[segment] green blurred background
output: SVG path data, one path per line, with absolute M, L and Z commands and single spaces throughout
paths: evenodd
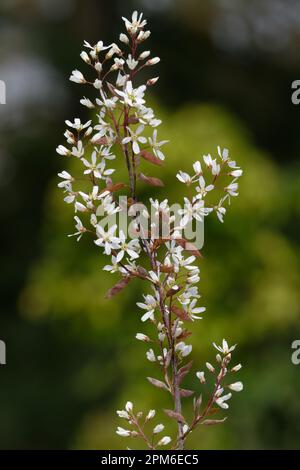
M 64 204 L 57 188 L 56 172 L 66 167 L 66 160 L 55 154 L 55 147 L 63 142 L 64 120 L 88 116 L 79 104 L 83 89 L 67 81 L 71 70 L 83 66 L 79 57 L 83 41 L 116 40 L 123 25 L 120 16 L 129 16 L 134 7 L 145 12 L 152 34 L 147 46 L 162 59 L 159 67 L 160 81 L 150 98 L 158 116 L 162 117 L 161 138 L 170 139 L 162 175 L 168 189 L 153 189 L 158 198 L 178 199 L 181 185 L 174 184 L 177 169 L 189 170 L 192 162 L 220 145 L 227 148 L 245 170 L 241 183 L 240 197 L 234 201 L 223 226 L 211 218 L 206 224 L 206 240 L 201 263 L 202 277 L 200 288 L 207 311 L 204 320 L 193 326 L 194 357 L 199 371 L 205 361 L 213 359 L 211 340 L 218 342 L 224 337 L 239 344 L 236 357 L 245 366 L 240 375 L 245 385 L 244 392 L 234 396 L 226 425 L 197 430 L 189 441 L 189 449 L 299 448 L 300 426 L 300 368 L 291 363 L 291 342 L 300 338 L 299 196 L 300 108 L 291 104 L 291 82 L 300 78 L 300 2 L 296 0 L 142 0 L 138 1 L 56 0 L 2 0 L 0 8 L 0 78 L 7 83 L 7 105 L 0 105 L 1 309 L 0 338 L 7 344 L 7 366 L 0 366 L 0 447 L 9 449 L 124 448 L 128 443 L 115 435 L 115 426 L 120 423 L 114 413 L 129 398 L 140 409 L 158 408 L 166 398 L 159 390 L 155 393 L 145 380 L 145 375 L 153 375 L 152 365 L 144 359 L 145 346 L 134 340 L 135 333 L 141 330 L 140 315 L 135 305 L 141 296 L 141 285 L 135 283 L 111 301 L 104 299 L 105 292 L 116 280 L 102 271 L 104 259 L 88 239 L 78 244 L 65 236 L 73 230 L 72 210 Z

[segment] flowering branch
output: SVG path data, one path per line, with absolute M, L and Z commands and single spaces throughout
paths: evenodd
M 148 436 L 149 423 L 157 414 L 151 409 L 143 420 L 143 412 L 134 413 L 132 402 L 127 402 L 125 409 L 117 411 L 118 416 L 126 421 L 131 429 L 117 428 L 119 436 L 141 438 L 149 449 L 170 445 L 175 449 L 183 449 L 187 437 L 199 425 L 219 424 L 226 419 L 209 419 L 210 415 L 215 412 L 214 405 L 227 410 L 232 391 L 241 391 L 243 387 L 241 382 L 225 384 L 226 375 L 239 371 L 240 364 L 228 370 L 234 346 L 230 347 L 224 339 L 221 347 L 213 344 L 218 351 L 216 359 L 219 370 L 207 362 L 207 369 L 214 377 L 214 386 L 206 403 L 202 403 L 202 395 L 193 399 L 194 416 L 190 424 L 183 414 L 182 399 L 194 396 L 194 391 L 182 388 L 182 382 L 192 369 L 193 362 L 185 362 L 193 347 L 184 341 L 191 335 L 187 328 L 188 323 L 199 319 L 206 308 L 197 305 L 199 297 L 198 288 L 200 270 L 194 261 L 201 256 L 196 245 L 187 240 L 186 234 L 193 221 L 203 223 L 205 217 L 214 212 L 221 223 L 226 213 L 225 205 L 238 194 L 238 179 L 243 172 L 229 156 L 229 151 L 218 147 L 218 156 L 204 155 L 202 161 L 194 162 L 192 175 L 182 171 L 177 172 L 177 179 L 188 187 L 190 196 L 184 198 L 183 207 L 173 210 L 167 200 L 161 201 L 150 199 L 148 207 L 141 203 L 138 194 L 138 184 L 163 186 L 163 181 L 138 171 L 142 160 L 151 165 L 162 165 L 165 158 L 162 148 L 168 141 L 158 141 L 157 128 L 162 122 L 155 117 L 153 110 L 145 105 L 145 90 L 157 82 L 158 77 L 150 78 L 146 84 L 135 86 L 138 73 L 143 69 L 153 66 L 161 60 L 157 57 L 150 58 L 150 51 L 139 51 L 141 45 L 150 35 L 142 15 L 134 12 L 130 21 L 123 17 L 127 32 L 120 35 L 121 47 L 114 43 L 106 46 L 100 40 L 94 47 L 85 41 L 84 45 L 86 49 L 79 55 L 97 77 L 88 80 L 79 70 L 73 70 L 70 80 L 79 84 L 89 84 L 97 93 L 96 99 L 82 98 L 81 104 L 94 111 L 96 122 L 66 121 L 68 128 L 65 133 L 67 144 L 58 146 L 57 151 L 60 155 L 75 158 L 81 164 L 81 176 L 75 177 L 65 170 L 58 174 L 61 180 L 58 185 L 65 193 L 64 201 L 74 206 L 76 232 L 69 236 L 76 236 L 79 241 L 84 234 L 93 234 L 95 244 L 112 260 L 103 269 L 111 273 L 119 273 L 120 279 L 109 291 L 107 296 L 112 297 L 125 288 L 133 278 L 138 278 L 149 286 L 151 293 L 145 293 L 143 302 L 137 302 L 137 306 L 144 311 L 141 322 L 151 321 L 157 332 L 157 339 L 151 339 L 143 333 L 136 333 L 136 339 L 154 345 L 146 353 L 147 360 L 157 364 L 161 375 L 159 379 L 148 377 L 148 381 L 154 386 L 169 393 L 172 399 L 172 409 L 164 410 L 165 415 L 177 423 L 177 434 L 173 441 L 169 435 L 157 440 L 156 435 L 164 430 L 164 424 L 157 424 Z M 128 174 L 128 182 L 113 182 L 114 168 L 108 168 L 108 163 L 115 159 L 118 151 L 123 155 Z M 127 213 L 131 221 L 129 229 L 119 227 L 115 217 Z M 206 382 L 204 371 L 196 372 L 199 386 L 204 386 Z M 128 52 L 124 52 L 123 47 L 128 47 Z

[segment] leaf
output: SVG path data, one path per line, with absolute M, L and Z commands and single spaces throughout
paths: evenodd
M 219 420 L 205 420 L 200 424 L 205 425 L 209 425 L 207 426 L 221 424 L 225 421 L 226 421 L 227 417 L 224 418 Z
M 105 191 L 114 192 L 118 191 L 123 188 L 128 187 L 126 184 L 119 182 L 121 183 L 110 184 L 112 185 L 107 185 L 107 187 L 102 190 L 101 193 Z
M 179 369 L 178 374 L 178 378 L 180 384 L 183 379 L 189 372 L 192 366 L 193 362 L 194 361 L 190 361 L 184 366 Z
M 154 378 L 148 377 L 147 376 L 148 381 L 153 385 L 158 388 L 163 389 L 167 391 L 169 391 L 169 389 L 165 383 L 161 381 Z
M 193 395 L 194 393 L 194 391 L 186 389 L 180 389 L 180 396 L 183 397 L 189 397 Z
M 195 396 L 193 403 L 195 414 L 198 414 L 202 403 L 202 393 L 197 399 Z
M 143 174 L 144 173 L 139 173 L 139 175 L 138 175 L 140 180 L 143 181 L 148 184 L 157 187 L 163 187 L 164 185 L 164 184 L 160 179 L 153 177 L 149 177 Z
M 174 295 L 180 291 L 181 287 L 182 286 L 177 286 L 177 288 L 174 287 L 168 290 L 166 294 L 166 297 L 170 297 Z
M 140 153 L 140 156 L 149 162 L 156 165 L 160 166 L 163 164 L 162 160 L 161 160 L 151 153 L 146 150 L 142 150 Z
M 179 413 L 172 410 L 166 409 L 164 409 L 164 411 L 170 418 L 174 419 L 178 422 L 184 424 L 186 421 L 184 417 Z
M 137 116 L 131 115 L 128 118 L 127 122 L 129 123 L 127 124 L 135 124 L 139 123 L 139 118 L 135 117 Z
M 129 282 L 131 279 L 131 277 L 129 276 L 123 278 L 116 284 L 107 292 L 106 297 L 107 298 L 109 299 L 113 297 L 126 287 Z
M 164 273 L 170 273 L 174 272 L 174 267 L 172 266 L 161 265 L 160 267 L 160 271 Z
M 172 310 L 173 313 L 181 319 L 185 321 L 192 321 L 187 312 L 183 309 L 174 305 L 173 305 L 171 310 Z
M 102 137 L 98 139 L 95 139 L 97 140 L 92 139 L 92 143 L 98 145 L 108 145 L 108 141 L 107 137 Z

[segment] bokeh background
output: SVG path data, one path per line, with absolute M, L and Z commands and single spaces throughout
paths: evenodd
M 0 7 L 0 79 L 7 83 L 7 104 L 0 106 L 1 307 L 0 338 L 7 343 L 7 365 L 0 368 L 0 447 L 10 449 L 121 448 L 129 444 L 114 434 L 118 422 L 114 412 L 129 398 L 141 409 L 160 406 L 165 397 L 146 383 L 144 375 L 151 375 L 152 365 L 144 359 L 145 346 L 132 338 L 141 326 L 135 303 L 142 296 L 137 282 L 110 302 L 103 297 L 115 280 L 102 271 L 104 260 L 88 241 L 79 243 L 65 236 L 73 230 L 73 213 L 65 205 L 57 188 L 57 172 L 66 167 L 66 161 L 55 154 L 55 147 L 63 141 L 64 119 L 89 116 L 78 103 L 83 89 L 67 81 L 71 70 L 82 66 L 79 56 L 84 38 L 91 42 L 116 40 L 123 25 L 120 17 L 129 15 L 136 8 L 145 12 L 152 32 L 148 45 L 162 60 L 159 66 L 160 81 L 150 98 L 157 114 L 162 117 L 161 136 L 170 140 L 162 176 L 168 189 L 155 190 L 157 197 L 178 197 L 178 185 L 173 185 L 177 168 L 185 170 L 204 153 L 215 152 L 217 144 L 228 148 L 245 170 L 241 183 L 241 195 L 233 204 L 223 226 L 212 219 L 207 222 L 201 285 L 203 303 L 207 308 L 205 319 L 194 326 L 193 346 L 198 371 L 207 359 L 213 359 L 211 340 L 220 341 L 223 336 L 240 345 L 236 356 L 245 366 L 240 374 L 246 389 L 233 398 L 227 424 L 194 432 L 188 447 L 198 449 L 299 448 L 300 426 L 300 368 L 291 363 L 291 342 L 300 338 L 299 196 L 300 108 L 291 103 L 291 82 L 300 78 L 300 4 L 297 0 L 144 0 L 136 1 L 110 0 L 2 0 Z

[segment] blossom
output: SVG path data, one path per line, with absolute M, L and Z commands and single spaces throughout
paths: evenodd
M 205 375 L 203 371 L 198 371 L 196 374 L 197 378 L 199 379 L 202 384 L 204 384 L 206 382 Z
M 116 433 L 121 436 L 123 437 L 127 437 L 131 435 L 131 431 L 129 430 L 123 429 L 125 428 L 118 427 Z
M 133 239 L 128 242 L 126 242 L 126 238 L 124 232 L 120 230 L 119 239 L 119 244 L 120 250 L 117 255 L 117 259 L 119 263 L 123 258 L 126 252 L 130 257 L 132 259 L 137 259 L 139 256 L 140 247 L 138 239 Z
M 239 381 L 234 383 L 233 383 L 228 386 L 229 389 L 236 392 L 239 392 L 243 390 L 243 383 Z
M 206 186 L 206 184 L 203 176 L 200 176 L 199 179 L 199 185 L 200 186 L 196 187 L 196 191 L 197 191 L 199 196 L 201 197 L 205 197 L 207 193 L 208 192 L 213 190 L 214 189 L 214 185 L 212 184 Z
M 191 178 L 189 174 L 180 170 L 177 174 L 176 176 L 179 181 L 185 184 L 187 184 L 191 183 Z
M 156 412 L 153 408 L 151 411 L 150 409 L 146 417 L 146 421 L 149 421 L 150 420 L 155 416 Z
M 139 143 L 145 143 L 148 141 L 147 140 L 144 136 L 140 136 L 144 129 L 144 125 L 142 124 L 134 131 L 129 127 L 127 127 L 128 132 L 129 130 L 130 136 L 123 138 L 122 142 L 123 144 L 127 144 L 132 141 L 132 146 L 134 154 L 139 154 L 140 150 Z
M 150 338 L 144 334 L 142 333 L 137 333 L 135 337 L 137 337 L 135 338 L 141 341 L 148 342 L 150 341 Z
M 232 352 L 236 347 L 236 345 L 229 347 L 227 341 L 224 339 L 223 338 L 222 345 L 223 346 L 218 346 L 214 343 L 213 342 L 213 346 L 220 352 L 225 355 L 226 355 Z
M 60 145 L 56 148 L 56 152 L 61 155 L 64 156 L 66 156 L 70 154 L 70 152 L 67 148 L 62 145 Z
M 64 122 L 66 123 L 68 127 L 74 128 L 75 130 L 80 131 L 89 127 L 92 121 L 90 120 L 83 124 L 80 119 L 81 118 L 75 118 L 73 124 L 71 121 L 67 120 Z
M 152 147 L 154 155 L 160 159 L 164 161 L 165 157 L 163 153 L 160 149 L 161 146 L 169 142 L 168 140 L 164 140 L 159 142 L 157 140 L 157 131 L 156 128 L 153 132 L 153 138 L 149 137 L 149 142 L 151 147 Z
M 122 17 L 123 21 L 125 22 L 125 26 L 127 30 L 130 34 L 135 34 L 138 30 L 143 28 L 147 23 L 147 21 L 142 19 L 143 15 L 143 12 L 139 15 L 137 11 L 134 11 L 132 15 L 131 21 L 124 17 Z
M 228 409 L 229 407 L 229 405 L 225 402 L 228 401 L 232 396 L 232 394 L 230 393 L 226 395 L 224 395 L 216 399 L 215 402 L 217 405 L 224 409 Z
M 191 353 L 192 349 L 192 345 L 186 345 L 183 341 L 178 343 L 177 343 L 175 347 L 175 350 L 180 353 L 181 356 L 184 357 L 188 356 Z
M 155 434 L 159 433 L 163 431 L 165 426 L 163 424 L 159 424 L 155 426 L 153 430 L 153 434 Z
M 142 85 L 135 89 L 133 88 L 132 83 L 129 79 L 126 84 L 124 91 L 119 90 L 115 89 L 115 93 L 121 97 L 123 99 L 120 101 L 132 107 L 138 107 L 144 104 L 146 102 L 143 98 L 145 93 L 146 87 L 145 85 Z
M 148 311 L 142 316 L 141 320 L 144 322 L 149 319 L 154 319 L 153 313 L 157 306 L 157 301 L 154 296 L 153 296 L 149 294 L 143 296 L 145 301 L 145 303 L 141 302 L 137 302 L 137 306 L 141 308 L 142 309 Z
M 167 445 L 171 442 L 171 438 L 168 436 L 164 436 L 157 444 L 158 446 L 162 446 Z
M 71 75 L 69 79 L 70 79 L 70 81 L 80 84 L 82 84 L 86 83 L 86 81 L 82 73 L 78 70 L 73 70 Z
M 185 198 L 184 199 L 185 202 L 184 209 L 179 209 L 178 211 L 179 215 L 183 216 L 181 220 L 180 221 L 180 226 L 184 226 L 188 224 L 193 218 L 201 222 L 203 221 L 203 217 L 209 214 L 213 209 L 211 208 L 207 208 L 203 205 L 205 204 L 203 200 L 197 200 L 192 202 L 191 203 L 189 199 Z
M 154 353 L 153 349 L 151 349 L 147 351 L 146 354 L 147 359 L 151 362 L 155 362 L 156 361 L 156 357 Z
M 79 217 L 77 216 L 74 217 L 76 223 L 75 227 L 77 230 L 78 231 L 73 234 L 69 235 L 69 237 L 76 236 L 78 236 L 77 239 L 78 242 L 86 231 L 86 229 L 83 225 Z
M 95 244 L 99 246 L 104 248 L 104 250 L 105 254 L 110 255 L 112 250 L 120 248 L 119 247 L 119 239 L 114 235 L 116 231 L 118 225 L 114 225 L 107 230 L 109 231 L 105 231 L 102 226 L 98 224 L 96 228 L 98 237 L 96 241 L 95 239 Z
M 129 54 L 127 59 L 126 62 L 130 70 L 134 70 L 138 64 L 138 61 L 133 58 L 131 54 Z
M 193 299 L 187 307 L 186 312 L 187 310 L 188 315 L 193 319 L 200 319 L 202 318 L 198 316 L 199 313 L 203 313 L 206 309 L 205 307 L 195 307 L 196 303 L 197 303 L 197 299 Z

